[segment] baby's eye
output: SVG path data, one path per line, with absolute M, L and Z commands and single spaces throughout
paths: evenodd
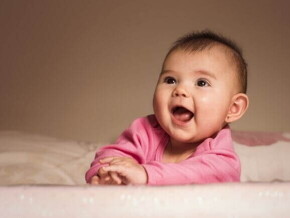
M 164 80 L 165 83 L 170 84 L 176 84 L 176 80 L 172 77 L 166 77 Z
M 209 82 L 204 79 L 199 79 L 196 83 L 197 86 L 202 87 L 210 86 Z

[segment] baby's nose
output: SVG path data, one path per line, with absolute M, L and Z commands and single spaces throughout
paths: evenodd
M 189 97 L 189 94 L 185 87 L 181 86 L 177 86 L 173 92 L 173 96 L 176 97 Z

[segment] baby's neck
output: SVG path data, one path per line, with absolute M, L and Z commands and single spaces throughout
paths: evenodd
M 162 162 L 173 163 L 177 163 L 187 159 L 189 157 L 194 153 L 198 145 L 199 144 L 191 143 L 184 143 L 176 142 L 173 140 L 169 140 L 169 141 L 164 151 Z

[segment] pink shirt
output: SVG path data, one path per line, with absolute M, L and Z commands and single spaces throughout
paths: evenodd
M 114 144 L 108 145 L 100 148 L 96 155 L 95 160 L 92 162 L 91 167 L 86 174 L 86 181 L 89 182 L 94 175 L 96 175 L 99 169 L 103 165 L 98 162 L 104 157 L 113 156 L 124 156 L 131 157 L 138 161 L 144 167 L 147 172 L 149 185 L 163 185 L 194 184 L 199 184 L 225 182 L 236 182 L 240 181 L 240 162 L 238 157 L 233 148 L 231 135 L 231 131 L 228 126 L 223 129 L 213 137 L 205 139 L 197 148 L 195 152 L 190 157 L 183 161 L 176 163 L 163 163 L 162 160 L 164 150 L 170 138 L 163 129 L 159 125 L 154 115 L 151 115 L 143 118 L 136 119 L 127 130 L 126 129 Z

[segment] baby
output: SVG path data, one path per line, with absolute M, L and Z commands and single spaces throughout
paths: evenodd
M 191 33 L 179 39 L 169 51 L 164 61 L 155 90 L 153 101 L 154 115 L 136 119 L 128 129 L 124 131 L 115 144 L 104 146 L 96 153 L 96 157 L 86 175 L 86 182 L 92 184 L 141 185 L 145 184 L 152 185 L 165 185 L 198 184 L 226 182 L 238 182 L 240 178 L 240 162 L 233 148 L 230 128 L 228 124 L 240 119 L 247 110 L 249 102 L 246 92 L 247 86 L 247 65 L 242 56 L 240 49 L 232 42 L 224 37 L 209 31 Z

